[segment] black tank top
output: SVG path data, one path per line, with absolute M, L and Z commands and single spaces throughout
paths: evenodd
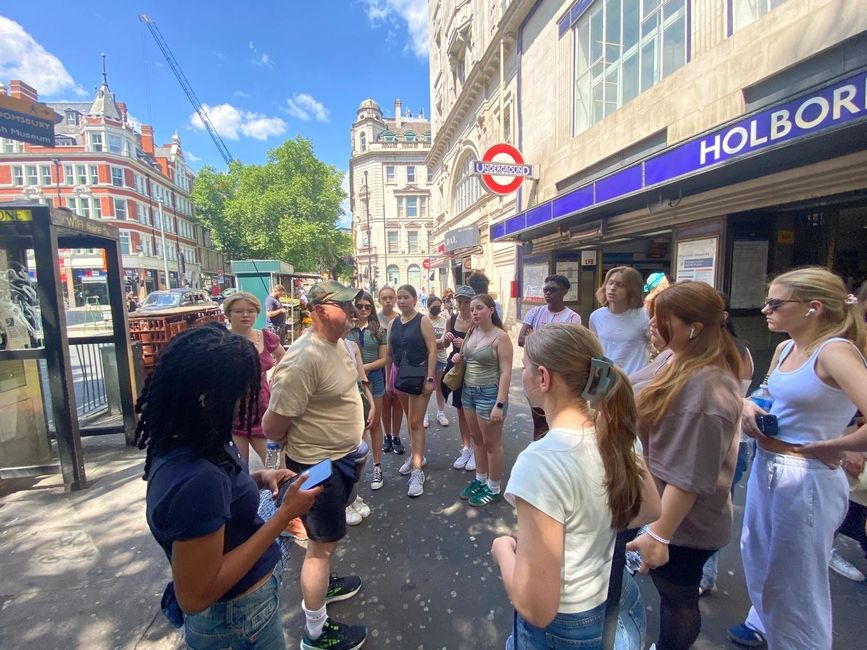
M 464 332 L 456 329 L 456 324 L 458 316 L 457 314 L 453 314 L 450 320 L 449 330 L 453 335 L 457 339 L 463 340 L 466 336 L 467 332 Z M 455 353 L 460 352 L 460 351 L 453 343 L 452 350 L 449 356 L 450 357 Z
M 421 331 L 421 324 L 422 314 L 418 313 L 408 322 L 404 324 L 399 316 L 392 321 L 389 342 L 391 347 L 393 363 L 399 366 L 403 358 L 404 350 L 408 362 L 414 365 L 420 365 L 427 361 L 427 349 Z

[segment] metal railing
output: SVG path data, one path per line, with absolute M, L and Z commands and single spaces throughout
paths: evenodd
M 94 414 L 109 407 L 102 348 L 113 348 L 113 344 L 96 342 L 92 336 L 86 339 L 70 339 L 70 361 L 77 412 L 79 418 Z

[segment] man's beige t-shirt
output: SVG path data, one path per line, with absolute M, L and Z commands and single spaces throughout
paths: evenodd
M 357 369 L 343 342 L 331 343 L 312 332 L 308 332 L 291 345 L 275 370 L 272 380 L 269 408 L 277 414 L 293 418 L 288 433 L 286 453 L 292 460 L 304 464 L 314 464 L 326 458 L 336 461 L 354 451 L 360 444 L 364 427 L 361 397 L 357 387 Z

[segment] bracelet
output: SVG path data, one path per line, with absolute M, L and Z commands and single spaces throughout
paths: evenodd
M 658 542 L 666 546 L 670 545 L 670 540 L 663 538 L 655 533 L 653 531 L 649 526 L 645 526 L 644 530 L 649 536 Z

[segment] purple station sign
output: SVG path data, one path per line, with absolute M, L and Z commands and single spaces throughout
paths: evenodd
M 636 164 L 603 177 L 490 227 L 491 240 L 499 240 L 537 226 L 585 211 L 642 190 L 707 171 L 725 163 L 799 140 L 837 127 L 843 124 L 867 118 L 867 71 L 802 95 L 783 104 L 761 111 L 685 142 Z

